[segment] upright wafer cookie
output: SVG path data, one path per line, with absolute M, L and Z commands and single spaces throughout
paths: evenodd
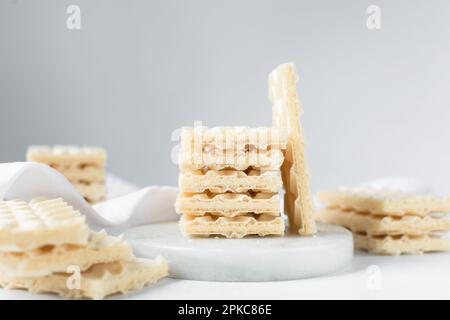
M 264 214 L 257 215 L 253 214 L 248 214 L 243 216 L 231 217 L 225 217 L 206 215 L 199 217 L 200 216 L 183 215 L 180 221 L 180 228 L 185 236 L 203 236 L 218 235 L 230 238 L 241 238 L 250 235 L 266 236 L 269 235 L 284 235 L 284 222 L 282 218 Z
M 448 238 L 429 235 L 413 236 L 404 235 L 402 236 L 367 236 L 369 235 L 355 233 L 354 235 L 355 249 L 365 250 L 375 254 L 390 255 L 413 254 L 419 254 L 429 252 L 450 251 L 450 242 Z
M 175 206 L 177 213 L 184 213 L 194 215 L 203 215 L 206 213 L 219 213 L 225 216 L 234 216 L 243 212 L 260 213 L 273 213 L 278 215 L 280 211 L 279 208 L 280 204 L 278 194 L 266 193 L 257 193 L 253 195 L 249 193 L 239 193 L 209 194 L 205 193 L 199 194 L 189 194 L 181 193 L 177 198 Z
M 343 211 L 339 209 L 334 209 L 324 208 L 319 211 L 317 215 L 317 219 L 324 222 L 340 225 L 349 229 L 354 232 L 364 233 L 370 235 L 419 235 L 437 231 L 444 232 L 450 230 L 450 217 L 444 216 L 427 216 L 423 217 L 410 215 L 397 217 L 393 216 L 384 216 L 352 211 Z
M 72 289 L 67 286 L 70 281 L 69 277 L 73 277 L 75 275 L 64 273 L 57 273 L 43 277 L 33 278 L 9 278 L 0 274 L 0 286 L 9 289 L 25 289 L 34 293 L 55 293 L 68 298 L 82 298 L 101 299 L 111 295 L 120 293 L 125 294 L 131 291 L 141 289 L 145 286 L 156 282 L 160 279 L 168 275 L 168 265 L 166 260 L 161 257 L 159 257 L 154 260 L 144 259 L 138 259 L 127 261 L 119 261 L 110 263 L 98 264 L 81 273 L 80 289 L 75 287 Z
M 179 182 L 179 188 L 185 192 L 198 193 L 208 191 L 215 193 L 223 193 L 227 192 L 242 193 L 250 190 L 256 192 L 278 192 L 282 185 L 280 172 L 276 171 L 272 171 L 250 170 L 246 172 L 234 170 L 212 170 L 204 172 L 201 170 L 196 170 L 194 171 L 188 171 L 180 173 Z
M 302 110 L 299 101 L 296 86 L 298 79 L 294 64 L 288 63 L 279 66 L 269 75 L 269 95 L 273 105 L 273 116 L 274 126 L 287 130 L 288 138 L 287 150 L 285 152 L 285 160 L 281 169 L 286 192 L 285 201 L 285 207 L 291 224 L 299 228 L 299 233 L 303 235 L 311 235 L 317 232 L 314 216 L 309 180 L 304 150 L 304 138 L 302 128 L 299 121 Z
M 86 245 L 88 241 L 90 231 L 84 217 L 70 206 L 61 198 L 53 199 L 49 200 L 44 198 L 36 198 L 28 203 L 21 200 L 0 201 L 0 251 L 15 252 L 21 252 L 41 247 L 47 245 L 63 245 L 67 244 L 80 245 Z
M 450 198 L 439 198 L 428 195 L 419 195 L 405 192 L 380 189 L 368 187 L 339 187 L 337 189 L 318 193 L 318 199 L 328 207 L 346 209 L 362 212 L 369 212 L 374 214 L 400 216 L 405 215 L 412 215 L 425 216 L 434 212 L 450 212 Z
M 134 258 L 131 247 L 120 237 L 115 237 L 107 235 L 104 231 L 92 233 L 87 246 L 73 245 L 66 245 L 54 246 L 48 245 L 21 253 L 0 252 L 0 273 L 8 277 L 38 277 L 47 275 L 58 272 L 66 272 L 68 266 L 76 266 L 83 272 L 95 264 L 112 262 L 122 260 L 130 260 Z

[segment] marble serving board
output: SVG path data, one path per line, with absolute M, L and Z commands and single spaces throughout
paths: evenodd
M 284 237 L 249 237 L 241 239 L 211 238 L 197 238 L 191 239 L 183 237 L 176 221 L 146 225 L 129 229 L 125 233 L 125 237 L 132 245 L 137 256 L 151 258 L 161 255 L 168 259 L 170 267 L 170 277 L 179 279 L 232 282 L 240 281 L 245 282 L 290 280 L 313 277 L 334 273 L 342 270 L 351 263 L 353 256 L 353 243 L 352 234 L 347 230 L 341 227 L 322 223 L 318 223 L 318 232 L 315 236 L 301 237 L 289 231 Z

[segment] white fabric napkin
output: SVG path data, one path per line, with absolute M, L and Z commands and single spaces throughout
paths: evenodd
M 168 187 L 152 186 L 123 195 L 93 206 L 89 205 L 68 180 L 57 171 L 44 164 L 30 162 L 0 163 L 0 200 L 7 200 L 19 198 L 28 201 L 37 196 L 52 198 L 61 197 L 76 209 L 85 214 L 89 223 L 94 227 L 112 227 L 121 229 L 133 226 L 157 222 L 174 220 L 178 219 L 174 207 L 177 191 L 176 187 Z M 134 189 L 131 185 L 127 184 L 128 191 Z M 117 178 L 112 177 L 115 183 L 120 183 Z

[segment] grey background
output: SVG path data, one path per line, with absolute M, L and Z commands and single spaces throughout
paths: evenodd
M 271 110 L 267 95 L 267 75 L 279 62 L 294 61 L 301 76 L 299 87 L 305 110 L 303 120 L 307 142 L 307 154 L 314 189 L 340 184 L 350 184 L 384 176 L 413 176 L 440 189 L 450 189 L 449 173 L 450 159 L 450 61 L 450 1 L 384 1 L 345 0 L 341 1 L 181 0 L 147 1 L 39 0 L 0 0 L 0 162 L 23 160 L 27 146 L 31 144 L 86 144 L 104 146 L 109 153 L 109 170 L 140 185 L 177 183 L 177 167 L 170 161 L 170 153 L 175 144 L 170 138 L 172 131 L 181 126 L 191 126 L 199 119 L 207 126 L 228 125 L 262 126 L 271 124 Z M 66 9 L 69 4 L 78 4 L 82 11 L 82 30 L 72 32 L 66 28 Z M 366 9 L 372 3 L 382 8 L 382 30 L 370 32 L 366 27 Z

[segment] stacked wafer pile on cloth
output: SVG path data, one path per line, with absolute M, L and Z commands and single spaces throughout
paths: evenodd
M 364 250 L 377 254 L 393 255 L 408 254 L 419 254 L 424 252 L 441 251 L 450 251 L 450 241 L 445 233 L 450 230 L 450 218 L 445 213 L 450 212 L 450 199 L 399 191 L 369 187 L 363 187 L 342 187 L 329 191 L 319 192 L 318 199 L 325 206 L 317 212 L 317 219 L 326 222 L 341 225 L 349 229 L 353 232 L 355 248 Z
M 161 256 L 153 260 L 136 258 L 129 244 L 121 238 L 108 235 L 105 231 L 95 232 L 90 230 L 83 215 L 71 207 L 61 198 L 51 199 L 35 198 L 29 202 L 18 200 L 0 201 L 0 286 L 9 289 L 23 289 L 37 293 L 55 293 L 65 297 L 101 299 L 112 294 L 125 293 L 155 282 L 168 274 L 168 264 Z
M 304 139 L 299 121 L 301 110 L 296 88 L 298 78 L 293 64 L 289 63 L 278 66 L 269 76 L 269 84 L 270 98 L 273 104 L 273 128 L 221 127 L 209 129 L 204 127 L 182 128 L 179 158 L 180 174 L 179 182 L 180 193 L 176 202 L 176 211 L 181 214 L 180 227 L 183 234 L 187 236 L 202 236 L 219 235 L 231 238 L 238 238 L 249 235 L 283 235 L 285 230 L 280 210 L 279 191 L 283 184 L 286 191 L 284 200 L 285 210 L 288 215 L 291 227 L 297 230 L 302 235 L 311 235 L 316 233 L 309 181 L 304 153 Z
M 94 204 L 105 200 L 106 196 L 105 179 L 106 153 L 103 149 L 95 147 L 61 146 L 33 146 L 28 149 L 27 156 L 27 161 L 37 162 L 45 164 L 55 169 L 65 176 L 74 186 L 85 199 L 89 203 Z

